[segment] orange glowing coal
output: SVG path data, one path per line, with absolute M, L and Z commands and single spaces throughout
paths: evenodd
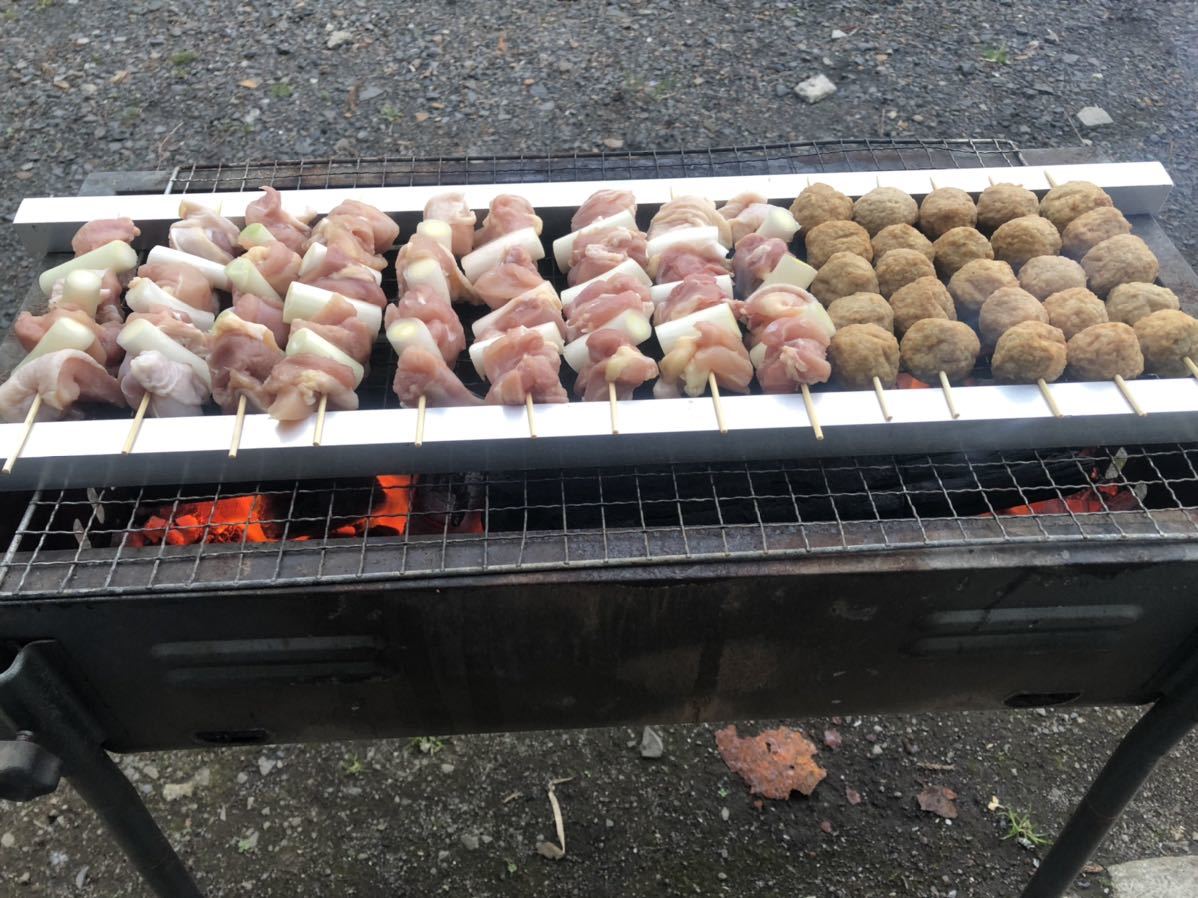
M 1136 510 L 1142 507 L 1140 501 L 1131 490 L 1125 487 L 1107 484 L 1086 489 L 1062 498 L 1048 499 L 1006 509 L 998 514 L 1014 516 L 1026 516 L 1056 514 L 1089 514 L 1120 511 Z
M 340 511 L 320 533 L 293 532 L 286 526 L 290 495 L 251 494 L 210 501 L 198 501 L 154 509 L 140 530 L 130 536 L 129 544 L 136 547 L 159 545 L 183 546 L 201 543 L 274 543 L 284 539 L 300 541 L 327 536 L 331 538 L 357 537 L 367 533 L 378 535 L 398 535 L 404 533 L 408 526 L 413 480 L 409 475 L 379 475 L 373 490 L 355 491 L 371 498 L 370 507 L 361 509 L 351 517 Z

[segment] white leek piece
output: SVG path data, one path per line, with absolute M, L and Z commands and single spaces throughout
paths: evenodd
M 549 282 L 543 282 L 536 287 L 510 300 L 502 306 L 475 321 L 471 325 L 471 329 L 475 338 L 490 328 L 494 323 L 500 319 L 509 305 L 518 300 L 542 295 L 547 299 L 551 299 L 554 306 L 560 310 L 561 306 L 557 293 Z
M 627 309 L 596 330 L 617 330 L 629 338 L 633 345 L 640 345 L 652 335 L 652 328 L 648 319 L 641 313 Z M 578 371 L 589 361 L 588 341 L 594 332 L 585 335 L 564 346 L 563 358 L 573 370 Z
M 588 286 L 593 283 L 620 275 L 628 275 L 633 277 L 640 283 L 647 287 L 652 287 L 652 281 L 644 270 L 634 259 L 628 258 L 611 269 L 597 276 L 575 286 L 562 291 L 561 300 L 563 306 L 568 305 Z
M 286 350 L 286 356 L 293 356 L 302 353 L 311 353 L 345 365 L 353 372 L 355 389 L 361 382 L 365 373 L 364 367 L 358 362 L 339 348 L 310 329 L 304 328 L 293 333 L 289 337 Z
M 625 209 L 613 215 L 595 220 L 581 228 L 553 240 L 553 251 L 555 260 L 559 269 L 563 272 L 568 272 L 575 241 L 581 235 L 610 227 L 623 227 L 632 230 L 636 228 L 635 218 L 629 210 Z
M 416 227 L 416 233 L 422 234 L 435 240 L 452 254 L 452 229 L 448 222 L 437 219 L 427 219 L 420 222 Z
M 75 306 L 85 311 L 93 317 L 101 301 L 101 288 L 102 282 L 101 273 L 93 270 L 80 269 L 70 272 L 64 280 L 61 302 Z
M 719 241 L 719 229 L 714 226 L 695 226 L 674 229 L 666 232 L 649 241 L 646 248 L 647 258 L 652 259 L 660 254 L 669 247 L 684 242 L 692 242 L 698 245 L 714 244 L 726 255 L 728 251 Z
M 152 248 L 147 257 L 147 261 L 153 263 L 169 263 L 189 265 L 201 273 L 213 289 L 229 290 L 230 283 L 225 270 L 225 266 L 218 262 L 171 248 L 166 246 L 159 245 Z
M 749 352 L 749 358 L 755 370 L 759 368 L 763 362 L 768 346 L 764 343 L 758 343 L 751 348 Z
M 817 273 L 816 269 L 790 254 L 785 254 L 779 261 L 773 270 L 763 280 L 763 285 L 782 284 L 789 284 L 806 290 L 813 281 Z
M 166 335 L 163 331 L 146 319 L 137 319 L 126 324 L 117 337 L 117 342 L 131 357 L 150 350 L 157 351 L 170 360 L 189 366 L 206 386 L 211 390 L 211 375 L 206 361 Z
M 86 352 L 92 345 L 96 338 L 95 333 L 85 325 L 73 319 L 64 317 L 57 320 L 48 328 L 39 341 L 20 363 L 15 366 L 14 371 L 34 360 L 50 353 L 66 349 Z
M 127 242 L 114 240 L 86 253 L 77 256 L 53 268 L 43 272 L 39 277 L 39 285 L 45 295 L 50 295 L 55 281 L 66 278 L 72 271 L 89 269 L 110 270 L 120 274 L 136 267 L 138 263 L 137 253 Z
M 211 331 L 213 338 L 227 331 L 238 333 L 250 332 L 260 341 L 273 348 L 278 348 L 277 342 L 272 331 L 265 325 L 243 319 L 231 308 L 223 310 L 217 317 Z
M 181 314 L 200 330 L 207 331 L 211 329 L 216 317 L 210 312 L 190 306 L 166 291 L 150 279 L 138 277 L 131 281 L 125 297 L 127 305 L 135 312 L 146 313 L 162 308 Z
M 670 352 L 682 336 L 698 336 L 697 325 L 701 323 L 715 324 L 740 338 L 740 328 L 729 304 L 721 304 L 700 310 L 689 315 L 656 326 L 656 334 L 663 353 Z
M 448 281 L 438 262 L 431 258 L 426 257 L 412 262 L 404 268 L 403 275 L 406 287 L 429 286 L 447 303 L 451 303 L 451 295 Z
M 758 228 L 755 233 L 767 238 L 779 238 L 789 243 L 800 227 L 798 223 L 787 209 L 771 205 L 762 223 Z
M 240 257 L 234 259 L 225 266 L 225 271 L 229 281 L 238 291 L 276 300 L 283 301 L 281 297 L 248 258 Z
M 498 265 L 508 250 L 518 246 L 526 250 L 533 261 L 541 260 L 545 255 L 544 247 L 534 227 L 526 227 L 503 235 L 462 257 L 461 266 L 467 280 L 473 282 L 480 276 Z
M 237 242 L 239 246 L 246 250 L 261 246 L 267 246 L 277 240 L 263 223 L 259 222 L 247 226 L 239 233 Z
M 425 350 L 440 357 L 440 349 L 424 321 L 416 318 L 402 318 L 394 321 L 386 330 L 386 336 L 398 356 L 402 355 L 405 349 L 414 346 Z
M 283 307 L 283 322 L 289 324 L 297 318 L 308 320 L 314 317 L 336 296 L 341 296 L 331 291 L 294 281 L 289 287 Z M 377 333 L 382 323 L 382 310 L 379 306 L 342 296 L 351 305 L 357 317 L 370 328 L 372 333 Z
M 483 340 L 474 342 L 469 348 L 469 355 L 476 372 L 483 380 L 487 380 L 484 367 L 483 359 L 486 348 L 500 338 L 504 334 L 498 334 Z M 551 321 L 529 328 L 540 333 L 546 342 L 555 346 L 560 353 L 564 347 L 564 343 L 556 324 Z
M 656 304 L 660 304 L 666 300 L 676 287 L 680 285 L 683 281 L 675 281 L 664 284 L 654 285 L 650 288 L 651 299 Z M 732 298 L 733 294 L 733 285 L 731 275 L 717 275 L 715 281 L 717 285 L 727 297 Z

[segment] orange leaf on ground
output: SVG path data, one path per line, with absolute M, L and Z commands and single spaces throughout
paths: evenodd
M 826 771 L 815 762 L 816 746 L 800 732 L 783 727 L 765 731 L 754 737 L 739 738 L 735 725 L 730 725 L 716 733 L 717 748 L 726 765 L 749 785 L 751 793 L 778 800 L 786 800 L 794 790 L 809 796 L 826 776 Z
M 917 795 L 917 801 L 920 809 L 948 819 L 956 819 L 958 812 L 955 802 L 957 795 L 953 790 L 946 787 L 928 785 Z

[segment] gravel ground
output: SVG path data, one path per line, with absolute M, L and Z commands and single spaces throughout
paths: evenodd
M 874 136 L 1001 136 L 1028 146 L 1092 144 L 1113 159 L 1161 158 L 1178 183 L 1163 220 L 1190 259 L 1198 247 L 1193 130 L 1198 13 L 1189 2 L 991 3 L 739 2 L 373 4 L 368 2 L 247 4 L 38 0 L 4 4 L 0 52 L 7 89 L 0 97 L 0 212 L 10 216 L 22 195 L 72 194 L 89 171 L 169 168 L 178 163 L 363 154 L 501 153 L 744 144 L 799 138 Z M 1026 879 L 1039 852 L 1005 839 L 1002 817 L 985 809 L 993 794 L 1050 834 L 1136 712 L 1083 710 L 1073 714 L 985 714 L 849 720 L 839 725 L 845 745 L 822 756 L 830 775 L 812 798 L 756 805 L 719 761 L 709 727 L 671 728 L 662 760 L 642 761 L 628 730 L 457 738 L 415 746 L 387 743 L 137 756 L 123 762 L 211 895 L 586 894 L 721 894 L 1010 896 Z M 65 788 L 50 799 L 19 807 L 0 805 L 0 891 L 5 895 L 144 895 L 86 807 Z M 1103 863 L 1191 850 L 1198 745 L 1191 739 L 1166 764 L 1097 857 Z M 561 786 L 569 853 L 556 863 L 535 854 L 536 840 L 553 837 L 546 782 L 573 775 Z M 961 816 L 950 826 L 916 809 L 913 797 L 929 781 L 958 791 Z M 10 228 L 0 228 L 0 247 L 16 297 L 35 271 Z M 835 95 L 811 107 L 794 95 L 795 84 L 822 71 L 838 86 Z M 1073 116 L 1088 104 L 1106 108 L 1114 123 L 1088 131 Z M 1077 896 L 1106 889 L 1101 873 L 1078 884 Z M 833 723 L 790 721 L 815 735 Z M 848 804 L 845 785 L 862 794 L 861 805 Z

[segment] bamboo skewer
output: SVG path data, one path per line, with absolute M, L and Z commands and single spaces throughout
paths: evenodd
M 1182 359 L 1188 370 L 1192 376 L 1198 379 L 1198 366 L 1188 355 Z
M 876 376 L 873 377 L 873 385 L 876 396 L 885 421 L 889 422 L 894 419 L 888 408 L 885 398 L 883 386 L 879 378 Z
M 427 404 L 427 397 L 422 393 L 418 398 L 416 429 L 415 433 L 414 446 L 418 448 L 423 444 Z
M 808 384 L 803 383 L 800 386 L 805 408 L 812 427 L 816 441 L 821 441 L 825 438 L 815 410 Z
M 717 381 L 713 372 L 709 372 L 708 383 L 711 392 L 711 396 L 718 428 L 721 434 L 727 434 L 728 430 L 725 420 Z
M 1132 394 L 1122 375 L 1115 374 L 1114 382 L 1125 400 L 1136 415 L 1142 417 L 1147 415 Z
M 1050 185 L 1050 187 L 1054 188 L 1058 186 L 1057 182 L 1050 172 L 1045 168 L 1044 173 L 1045 178 Z
M 614 382 L 608 382 L 608 386 L 610 413 L 611 431 L 613 435 L 619 435 L 618 422 L 617 399 L 616 387 Z
M 525 402 L 530 438 L 537 439 L 537 434 L 534 410 L 533 402 L 531 394 L 527 394 Z
M 237 457 L 243 430 L 247 404 L 246 396 L 242 394 L 239 396 L 231 443 L 228 456 L 231 460 Z
M 1042 396 L 1054 417 L 1061 418 L 1064 416 L 1059 407 L 1046 382 L 1043 378 L 1038 378 L 1037 384 Z
M 322 445 L 324 427 L 327 408 L 327 395 L 322 394 L 320 398 L 317 413 L 315 429 L 312 443 L 313 447 Z
M 939 371 L 939 378 L 941 386 L 950 414 L 953 419 L 958 419 L 960 414 L 955 405 L 949 380 L 945 371 Z
M 132 424 L 121 451 L 126 455 L 131 453 L 141 428 L 141 426 L 148 408 L 150 397 L 149 392 L 145 392 L 136 411 Z
M 6 475 L 11 473 L 17 459 L 23 451 L 42 404 L 42 398 L 40 392 L 34 396 L 29 410 L 24 420 L 21 433 L 12 451 L 0 471 Z

